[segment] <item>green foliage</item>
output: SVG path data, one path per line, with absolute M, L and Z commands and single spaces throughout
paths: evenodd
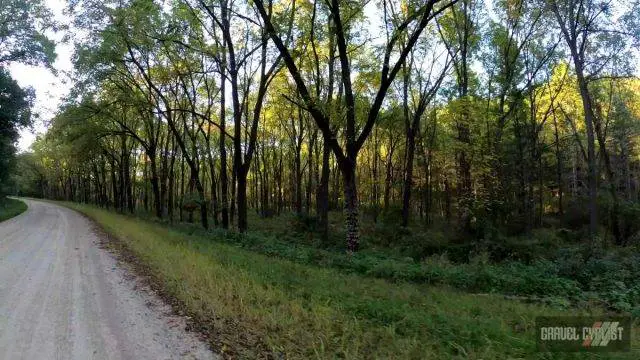
M 23 202 L 18 200 L 7 198 L 0 198 L 0 222 L 7 220 L 20 214 L 27 210 L 27 205 Z
M 634 202 L 627 201 L 620 203 L 619 216 L 618 221 L 619 221 L 623 237 L 628 244 L 639 245 L 640 235 L 640 204 Z
M 342 250 L 323 249 L 310 245 L 292 241 L 277 235 L 258 232 L 242 234 L 217 229 L 206 231 L 197 226 L 184 224 L 177 227 L 182 233 L 210 238 L 271 257 L 281 258 L 303 264 L 339 269 L 345 272 L 386 279 L 394 281 L 446 285 L 472 292 L 486 292 L 543 298 L 562 297 L 574 301 L 579 300 L 581 291 L 578 283 L 569 277 L 560 277 L 558 268 L 552 263 L 542 260 L 535 260 L 529 265 L 513 260 L 500 264 L 495 264 L 488 261 L 478 261 L 477 256 L 467 263 L 442 262 L 443 257 L 442 252 L 451 249 L 462 251 L 454 246 L 448 246 L 444 244 L 437 248 L 433 245 L 433 255 L 421 261 L 417 261 L 410 257 L 391 256 L 383 252 L 363 251 L 353 255 L 348 255 Z M 521 245 L 521 257 L 535 249 L 545 248 L 544 242 L 534 242 L 532 246 Z M 467 252 L 464 256 L 469 257 L 470 248 L 464 247 Z M 512 243 L 519 243 L 515 238 Z
M 13 62 L 19 62 L 32 65 L 51 65 L 55 59 L 55 43 L 44 34 L 47 29 L 56 29 L 56 25 L 52 20 L 52 16 L 48 9 L 41 0 L 3 0 L 0 9 L 0 67 Z
M 8 190 L 8 183 L 9 177 L 14 165 L 14 157 L 16 150 L 14 145 L 18 137 L 18 129 L 31 125 L 31 114 L 30 110 L 33 93 L 31 89 L 25 90 L 20 88 L 18 84 L 10 76 L 6 70 L 0 67 L 0 196 L 4 195 Z
M 208 238 L 254 252 L 303 264 L 336 269 L 349 273 L 401 282 L 444 285 L 470 292 L 504 294 L 560 307 L 589 305 L 596 303 L 614 311 L 635 313 L 640 302 L 637 297 L 635 281 L 640 274 L 640 259 L 632 250 L 595 254 L 589 246 L 573 245 L 575 235 L 571 230 L 538 229 L 527 235 L 508 237 L 502 236 L 475 244 L 458 243 L 434 230 L 410 232 L 398 226 L 386 229 L 383 223 L 378 224 L 364 239 L 372 248 L 349 256 L 340 248 L 329 248 L 313 239 L 313 225 L 304 222 L 305 217 L 292 216 L 290 222 L 276 219 L 265 219 L 262 230 L 239 234 L 218 229 L 206 231 L 195 225 L 185 224 L 170 226 L 184 234 Z M 385 237 L 392 236 L 394 229 L 405 232 L 394 236 L 393 247 L 389 248 Z M 297 229 L 292 228 L 295 223 L 299 224 Z
M 295 214 L 291 221 L 291 225 L 294 232 L 301 234 L 315 233 L 319 230 L 318 227 L 318 218 L 305 213 L 301 213 L 299 214 Z
M 10 192 L 18 196 L 37 197 L 43 197 L 42 190 L 44 174 L 45 169 L 39 164 L 35 154 L 33 153 L 21 153 L 16 156 L 16 166 L 11 181 L 12 184 Z

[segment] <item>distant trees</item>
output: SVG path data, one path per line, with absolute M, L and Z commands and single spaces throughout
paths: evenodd
M 76 91 L 54 119 L 48 133 L 36 142 L 33 154 L 21 158 L 21 167 L 28 170 L 21 180 L 32 185 L 19 190 L 48 197 L 90 202 L 128 212 L 146 211 L 169 221 L 194 221 L 193 212 L 199 211 L 199 224 L 247 231 L 252 208 L 262 218 L 293 211 L 301 222 L 315 222 L 323 241 L 330 239 L 329 210 L 344 209 L 345 249 L 354 253 L 361 245 L 359 219 L 369 215 L 382 224 L 407 227 L 449 224 L 459 239 L 489 239 L 497 233 L 524 234 L 554 216 L 563 221 L 589 224 L 592 238 L 603 224 L 621 245 L 629 236 L 622 211 L 638 200 L 640 177 L 636 134 L 640 118 L 639 81 L 622 58 L 635 35 L 633 29 L 614 31 L 604 17 L 610 7 L 590 1 L 488 2 L 469 0 L 410 3 L 383 0 L 378 7 L 364 2 L 228 1 L 181 0 L 166 6 L 152 0 L 107 3 L 84 0 L 75 9 L 83 12 L 75 24 L 88 31 L 87 42 L 78 45 Z M 635 24 L 631 13 L 620 16 L 620 23 Z M 599 220 L 597 210 L 612 215 Z
M 13 63 L 19 63 L 33 65 L 50 65 L 55 59 L 55 44 L 44 34 L 47 29 L 54 29 L 55 25 L 47 8 L 39 1 L 32 1 L 6 0 L 0 7 L 0 200 L 8 190 L 10 174 L 14 169 L 15 143 L 18 139 L 18 129 L 31 125 L 31 108 L 35 94 L 32 89 L 21 89 L 5 68 Z
M 6 70 L 0 68 L 0 196 L 6 195 L 8 183 L 11 170 L 13 170 L 14 156 L 16 150 L 14 145 L 18 138 L 18 129 L 27 126 L 31 123 L 31 104 L 33 93 L 23 89 L 12 79 Z
M 629 55 L 628 46 L 623 37 L 627 33 L 632 34 L 633 29 L 624 29 L 624 22 L 612 23 L 612 2 L 608 2 L 596 0 L 550 0 L 548 5 L 556 20 L 566 46 L 569 52 L 582 102 L 584 119 L 587 137 L 587 155 L 590 225 L 589 230 L 592 238 L 596 235 L 598 220 L 597 210 L 598 170 L 596 162 L 596 137 L 598 139 L 605 165 L 605 170 L 610 186 L 613 205 L 611 226 L 617 242 L 621 242 L 618 220 L 619 205 L 611 163 L 603 135 L 603 126 L 600 120 L 596 117 L 594 100 L 591 93 L 590 83 L 606 73 L 605 77 L 615 77 L 621 75 L 626 75 L 625 56 Z

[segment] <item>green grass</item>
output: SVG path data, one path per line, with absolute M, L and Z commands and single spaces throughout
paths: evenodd
M 541 315 L 601 314 L 601 309 L 562 310 L 552 307 L 518 302 L 495 295 L 471 295 L 447 288 L 384 280 L 337 270 L 301 264 L 260 254 L 217 241 L 211 237 L 189 235 L 146 221 L 83 205 L 64 203 L 93 219 L 114 236 L 150 270 L 166 293 L 177 299 L 187 312 L 201 321 L 218 351 L 229 352 L 241 358 L 267 357 L 267 353 L 284 355 L 287 359 L 319 358 L 370 359 L 486 359 L 531 358 L 543 359 L 572 358 L 579 359 L 590 358 L 584 354 L 537 353 L 533 328 L 535 317 Z M 638 359 L 638 352 L 629 353 L 590 355 L 594 358 L 619 358 Z M 633 340 L 634 350 L 639 345 L 635 331 Z
M 337 269 L 344 273 L 358 274 L 397 282 L 401 281 L 452 287 L 467 292 L 512 295 L 541 303 L 567 307 L 592 307 L 596 305 L 618 312 L 640 317 L 640 286 L 637 282 L 640 272 L 638 246 L 599 253 L 596 257 L 591 246 L 563 241 L 553 229 L 537 229 L 529 236 L 507 238 L 484 245 L 480 250 L 473 250 L 473 244 L 465 250 L 472 253 L 468 262 L 453 262 L 447 250 L 459 245 L 443 243 L 437 232 L 411 230 L 409 239 L 400 239 L 406 243 L 412 242 L 414 247 L 441 247 L 438 253 L 418 259 L 400 254 L 394 248 L 376 249 L 370 243 L 354 255 L 349 255 L 341 248 L 323 246 L 314 240 L 315 234 L 298 225 L 300 221 L 294 216 L 284 214 L 281 218 L 253 219 L 251 223 L 254 228 L 243 235 L 218 228 L 204 229 L 198 224 L 182 223 L 171 224 L 151 218 L 146 219 L 189 236 L 209 238 L 254 252 L 303 264 Z M 498 262 L 492 261 L 486 245 L 492 245 L 493 249 L 503 253 L 528 255 L 518 256 Z M 385 238 L 368 230 L 369 239 Z M 389 226 L 381 226 L 387 232 Z
M 23 201 L 7 198 L 0 198 L 0 222 L 7 220 L 16 216 L 22 213 L 27 210 L 27 206 Z

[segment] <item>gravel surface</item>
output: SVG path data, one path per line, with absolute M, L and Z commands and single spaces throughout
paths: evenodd
M 29 207 L 26 212 L 10 220 L 0 223 L 0 359 L 154 359 L 219 359 L 196 334 L 185 331 L 186 319 L 173 314 L 170 306 L 165 303 L 111 253 L 100 246 L 100 239 L 89 220 L 74 211 L 48 203 L 29 200 L 25 200 Z

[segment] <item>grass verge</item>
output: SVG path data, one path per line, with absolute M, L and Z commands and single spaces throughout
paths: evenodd
M 7 220 L 16 216 L 22 213 L 28 209 L 27 205 L 23 202 L 19 200 L 7 198 L 0 198 L 0 222 Z
M 600 310 L 561 310 L 546 306 L 509 300 L 497 295 L 470 295 L 446 288 L 377 279 L 332 269 L 305 265 L 262 255 L 201 236 L 189 236 L 152 223 L 89 206 L 65 203 L 96 221 L 108 233 L 114 237 L 146 267 L 166 293 L 175 298 L 186 311 L 198 321 L 204 331 L 209 333 L 215 349 L 232 357 L 244 358 L 331 359 L 374 359 L 383 358 L 406 359 L 488 359 L 521 358 L 558 359 L 611 358 L 638 359 L 638 352 L 614 354 L 552 354 L 535 352 L 534 317 L 541 315 L 557 315 L 598 314 Z M 635 331 L 633 341 L 634 349 L 639 343 Z
M 554 231 L 547 229 L 539 229 L 532 234 L 532 238 L 519 237 L 496 243 L 504 248 L 503 252 L 532 253 L 530 260 L 516 258 L 493 263 L 487 250 L 476 251 L 468 262 L 452 262 L 447 251 L 420 259 L 399 256 L 392 248 L 386 250 L 365 248 L 353 255 L 347 255 L 345 249 L 333 248 L 323 248 L 304 238 L 312 233 L 296 230 L 296 220 L 286 216 L 279 220 L 254 218 L 251 223 L 258 229 L 242 234 L 217 228 L 203 229 L 199 224 L 181 223 L 172 224 L 152 218 L 142 218 L 186 235 L 214 239 L 252 252 L 283 259 L 306 265 L 333 268 L 343 273 L 350 273 L 397 282 L 409 282 L 452 287 L 466 292 L 510 295 L 526 300 L 555 306 L 574 307 L 592 307 L 596 305 L 617 312 L 640 317 L 640 284 L 636 281 L 640 275 L 640 247 L 629 247 L 596 253 L 588 244 L 563 243 Z M 427 231 L 412 234 L 416 248 L 428 242 L 438 243 L 438 235 Z M 290 224 L 285 231 L 283 224 Z M 425 239 L 433 235 L 435 239 Z

